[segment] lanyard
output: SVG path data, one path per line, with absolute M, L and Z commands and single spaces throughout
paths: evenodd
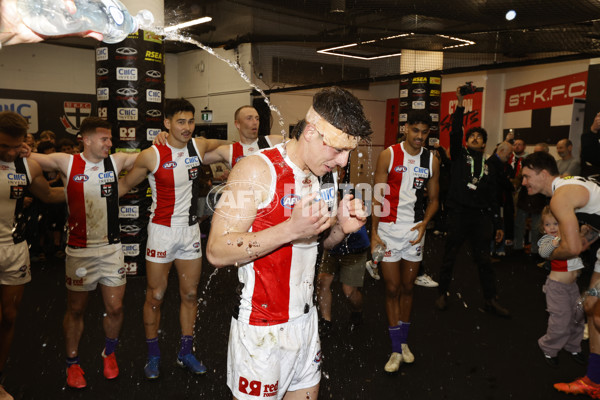
M 471 155 L 467 155 L 467 159 L 471 169 L 470 173 L 470 177 L 473 178 L 474 178 L 474 160 L 472 156 Z M 482 178 L 484 174 L 485 162 L 483 155 L 482 156 L 482 165 L 479 177 L 475 180 L 478 181 Z

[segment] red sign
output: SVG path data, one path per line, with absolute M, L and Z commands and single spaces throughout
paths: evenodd
M 456 96 L 456 91 L 451 92 L 445 92 L 441 95 L 440 118 L 440 145 L 448 149 L 449 145 L 449 136 L 452 126 L 451 121 L 451 117 L 455 110 L 458 102 Z M 465 108 L 463 126 L 464 132 L 471 128 L 481 126 L 483 92 L 475 92 L 474 94 L 466 95 L 463 100 L 463 105 Z
M 585 98 L 586 94 L 588 71 L 579 73 L 509 89 L 506 91 L 505 108 L 504 112 L 507 113 L 518 111 L 546 108 L 572 104 L 574 98 Z

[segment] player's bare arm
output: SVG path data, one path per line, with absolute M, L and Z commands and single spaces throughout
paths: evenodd
M 31 176 L 31 183 L 29 187 L 32 194 L 41 200 L 46 203 L 60 203 L 65 202 L 65 193 L 63 187 L 50 187 L 48 181 L 44 178 L 42 170 L 40 166 L 36 161 L 29 159 L 28 164 Z
M 303 197 L 293 208 L 290 218 L 279 224 L 258 232 L 248 232 L 256 217 L 260 203 L 268 200 L 268 190 L 274 178 L 266 162 L 258 156 L 248 156 L 238 163 L 230 175 L 227 186 L 222 195 L 212 220 L 212 226 L 207 245 L 207 258 L 216 267 L 231 265 L 241 265 L 261 257 L 286 244 L 301 238 L 311 238 L 330 227 L 329 214 L 325 201 L 315 202 L 316 193 Z
M 127 193 L 135 186 L 144 180 L 149 172 L 153 170 L 156 164 L 157 160 L 154 150 L 150 147 L 141 152 L 136 158 L 132 168 L 124 176 L 119 179 L 119 187 L 118 191 L 120 197 Z

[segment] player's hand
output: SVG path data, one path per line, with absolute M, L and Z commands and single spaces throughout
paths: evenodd
M 30 156 L 32 151 L 30 147 L 30 146 L 25 143 L 23 143 L 21 147 L 21 149 L 19 155 L 22 158 L 26 158 Z
M 154 139 L 153 141 L 153 145 L 163 145 L 167 144 L 167 139 L 169 135 L 169 133 L 165 131 L 161 131 Z
M 12 45 L 22 43 L 35 43 L 40 42 L 49 37 L 37 33 L 30 29 L 23 21 L 17 9 L 17 0 L 0 0 L 0 42 L 4 45 Z M 100 41 L 104 38 L 100 32 L 87 31 L 61 36 L 70 36 L 91 37 Z M 73 0 L 63 0 L 66 9 L 73 15 L 76 11 L 76 6 Z
M 367 216 L 364 207 L 363 202 L 359 199 L 354 199 L 352 195 L 348 194 L 342 198 L 339 204 L 337 215 L 337 220 L 342 228 L 344 234 L 352 233 L 357 231 L 365 224 Z
M 380 245 L 387 249 L 387 246 L 385 242 L 380 238 L 376 232 L 372 232 L 371 243 L 371 253 L 373 254 L 377 246 Z
M 329 228 L 331 224 L 329 211 L 327 205 L 323 200 L 314 201 L 319 193 L 315 192 L 305 196 L 294 205 L 291 216 L 289 220 L 292 240 L 306 238 L 310 238 L 319 234 Z
M 416 225 L 412 228 L 411 227 L 410 231 L 414 231 L 417 230 L 418 234 L 417 238 L 408 242 L 412 245 L 415 245 L 420 243 L 425 233 L 427 224 L 422 221 Z

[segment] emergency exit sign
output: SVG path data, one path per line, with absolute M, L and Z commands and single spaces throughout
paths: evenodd
M 202 122 L 212 122 L 212 110 L 202 110 L 201 113 L 201 118 Z

